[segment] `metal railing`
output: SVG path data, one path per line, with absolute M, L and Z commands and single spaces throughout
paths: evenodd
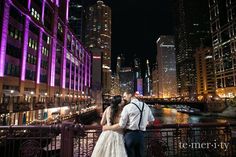
M 92 151 L 101 132 L 101 126 L 88 126 L 74 125 L 70 123 L 65 123 L 61 125 L 47 126 L 0 126 L 0 151 L 1 157 L 52 157 L 87 157 L 91 156 Z M 165 124 L 148 128 L 145 134 L 145 153 L 147 157 L 163 157 L 167 156 L 192 157 L 214 156 L 225 157 L 232 157 L 236 156 L 236 133 L 235 135 L 236 124 L 222 123 L 200 123 L 198 124 Z

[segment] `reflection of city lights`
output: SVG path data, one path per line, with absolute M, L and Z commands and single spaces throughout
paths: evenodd
M 61 108 L 64 112 L 64 110 L 68 110 L 70 108 L 67 106 Z
M 50 111 L 53 113 L 56 112 L 60 110 L 59 106 L 58 108 L 51 108 L 47 110 Z

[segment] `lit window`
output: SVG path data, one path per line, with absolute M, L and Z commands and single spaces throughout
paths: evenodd
M 47 44 L 50 44 L 50 37 L 47 37 Z
M 10 36 L 13 37 L 14 37 L 14 29 L 12 29 L 14 28 L 10 29 Z
M 31 42 L 31 37 L 29 40 L 29 46 L 30 48 L 32 43 Z
M 37 50 L 37 42 L 35 42 L 35 46 L 34 49 Z
M 34 16 L 34 8 L 31 8 L 31 15 Z
M 15 37 L 13 38 L 17 39 L 18 37 L 18 31 L 19 30 L 15 29 Z

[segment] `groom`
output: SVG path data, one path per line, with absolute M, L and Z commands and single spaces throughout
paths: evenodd
M 125 133 L 124 137 L 126 150 L 128 155 L 128 157 L 144 157 L 144 131 L 146 131 L 146 126 L 154 121 L 154 118 L 152 113 L 148 105 L 138 100 L 132 92 L 127 90 L 123 95 L 123 99 L 128 103 L 123 109 L 121 113 L 121 117 L 119 123 L 111 126 L 105 126 L 104 125 L 103 130 L 116 130 L 120 128 L 121 128 L 125 129 Z

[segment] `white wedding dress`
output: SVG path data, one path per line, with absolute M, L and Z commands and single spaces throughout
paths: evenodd
M 113 131 L 107 130 L 109 131 L 104 131 L 101 133 L 95 146 L 91 157 L 127 157 L 126 150 L 125 151 L 123 132 L 121 131 Z M 110 107 L 108 107 L 105 112 L 105 117 L 107 124 L 107 125 L 111 125 L 110 122 Z M 116 117 L 115 122 L 116 124 L 119 120 L 119 118 L 117 118 Z

